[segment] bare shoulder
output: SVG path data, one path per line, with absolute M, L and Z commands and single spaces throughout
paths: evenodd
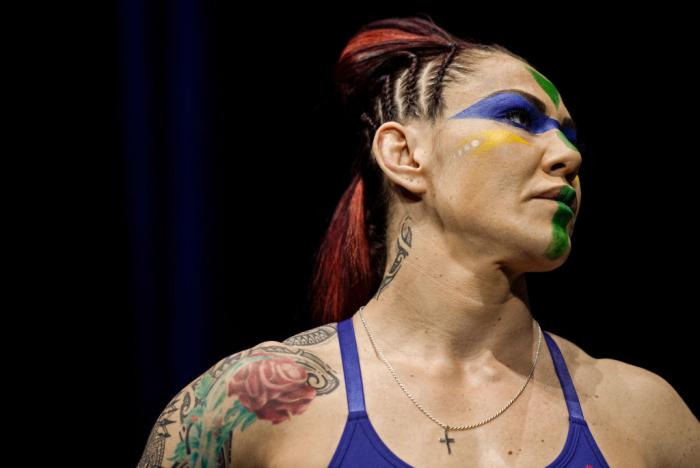
M 266 341 L 228 356 L 220 360 L 178 392 L 164 408 L 152 430 L 138 466 L 142 468 L 151 467 L 199 466 L 205 460 L 207 466 L 225 468 L 231 467 L 258 466 L 264 465 L 265 447 L 259 440 L 265 440 L 270 427 L 283 426 L 305 412 L 318 397 L 331 393 L 339 387 L 337 372 L 324 358 L 324 353 L 318 351 L 326 347 L 323 343 L 333 335 L 334 326 L 326 325 L 296 335 L 284 342 Z
M 635 365 L 612 359 L 603 359 L 600 363 L 617 395 L 616 401 L 621 409 L 627 413 L 629 425 L 637 431 L 640 436 L 642 445 L 649 449 L 648 458 L 656 461 L 655 466 L 695 467 L 700 459 L 700 423 L 679 394 L 667 380 L 653 372 Z
M 666 379 L 650 370 L 618 360 L 609 358 L 593 358 L 573 342 L 550 333 L 562 350 L 575 382 L 577 390 L 581 388 L 584 397 L 594 397 L 601 402 L 601 413 L 605 413 L 607 418 L 619 425 L 619 429 L 628 432 L 635 438 L 637 443 L 647 451 L 646 457 L 653 466 L 663 466 L 686 467 L 697 466 L 697 460 L 700 460 L 700 423 L 679 394 Z M 575 371 L 579 377 L 574 376 Z

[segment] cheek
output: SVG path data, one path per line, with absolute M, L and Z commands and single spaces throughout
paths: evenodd
M 532 173 L 532 164 L 536 162 L 538 150 L 533 142 L 511 131 L 501 128 L 488 128 L 466 133 L 455 141 L 447 150 L 446 163 L 443 167 L 443 180 L 448 181 L 455 178 L 461 184 L 468 183 L 471 187 L 477 180 L 493 185 L 517 189 Z
M 437 183 L 436 194 L 441 211 L 452 214 L 460 223 L 465 222 L 469 224 L 482 224 L 487 221 L 491 222 L 496 218 L 515 214 L 513 206 L 517 200 L 516 181 L 513 174 L 506 172 L 511 169 L 492 161 L 488 162 L 481 158 L 476 158 L 467 163 L 455 164 L 453 168 L 443 171 Z
M 454 143 L 446 149 L 445 163 L 437 180 L 435 189 L 444 203 L 448 204 L 455 214 L 500 217 L 505 213 L 516 214 L 521 207 L 523 196 L 530 185 L 533 172 L 533 163 L 537 158 L 538 150 L 531 141 L 507 129 L 495 128 L 487 128 L 465 133 L 456 137 Z

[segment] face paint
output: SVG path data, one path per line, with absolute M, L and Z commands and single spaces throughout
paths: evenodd
M 560 96 L 556 88 L 553 83 L 533 68 L 527 65 L 525 65 L 526 68 L 544 91 L 549 95 L 554 104 L 556 109 L 560 108 L 559 107 L 560 101 Z
M 576 196 L 576 190 L 569 186 L 564 186 L 561 191 L 557 199 L 558 208 L 553 217 L 552 222 L 552 238 L 549 245 L 543 254 L 550 260 L 554 260 L 562 256 L 566 251 L 569 246 L 569 234 L 568 229 L 569 223 L 574 215 L 573 211 L 569 208 L 570 203 Z
M 540 86 L 548 95 L 554 104 L 557 110 L 561 101 L 559 93 L 553 83 L 532 67 L 525 65 L 525 67 Z M 558 135 L 567 146 L 573 150 L 578 151 L 578 149 L 574 144 L 575 140 L 575 132 L 573 132 L 574 139 L 570 135 L 557 132 Z
M 448 119 L 478 118 L 489 119 L 509 124 L 535 134 L 539 134 L 554 128 L 568 140 L 567 146 L 573 146 L 576 141 L 576 132 L 573 128 L 564 127 L 556 120 L 542 113 L 532 105 L 529 101 L 519 94 L 511 92 L 504 92 L 495 94 L 485 98 L 451 117 Z M 510 117 L 514 115 L 524 116 L 526 122 L 522 124 Z
M 561 130 L 558 130 L 556 133 L 565 144 L 571 149 L 575 151 L 579 151 L 577 147 L 573 144 Z
M 449 119 L 474 118 L 490 119 L 520 128 L 534 134 L 539 134 L 554 128 L 558 137 L 571 149 L 578 151 L 574 144 L 576 137 L 575 129 L 564 127 L 556 120 L 541 112 L 523 96 L 512 92 L 502 92 L 485 98 L 451 117 Z M 560 194 L 567 200 L 557 201 L 559 205 L 551 224 L 552 238 L 543 255 L 552 260 L 562 257 L 569 246 L 569 223 L 573 217 L 573 212 L 565 202 L 576 196 L 576 191 L 568 186 L 563 189 L 568 192 Z M 517 134 L 503 129 L 492 129 L 464 139 L 459 142 L 457 156 L 468 152 L 479 153 L 501 144 L 511 143 L 532 144 Z M 558 106 L 559 94 L 547 79 L 537 73 L 538 82 Z M 526 117 L 524 122 L 520 119 L 511 119 L 512 116 Z
M 565 253 L 570 241 L 569 237 L 568 226 L 570 221 L 573 216 L 573 212 L 569 209 L 566 203 L 576 196 L 576 190 L 566 186 L 562 190 L 561 197 L 566 198 L 564 201 L 558 201 L 559 207 L 552 220 L 552 239 L 549 246 L 545 251 L 545 256 L 552 260 L 559 258 Z M 554 104 L 556 109 L 559 109 L 560 100 L 560 96 L 558 91 L 551 81 L 531 67 L 525 64 L 526 68 L 544 91 L 546 92 Z M 571 142 L 575 140 L 575 135 L 573 139 L 564 134 L 561 130 L 557 130 L 557 134 L 564 143 L 570 148 L 578 152 L 578 148 Z M 578 182 L 578 177 L 577 175 L 574 182 Z
M 461 156 L 468 152 L 476 155 L 489 150 L 497 146 L 508 144 L 524 144 L 531 145 L 532 143 L 513 132 L 502 129 L 491 129 L 479 132 L 463 139 L 457 144 L 456 156 Z

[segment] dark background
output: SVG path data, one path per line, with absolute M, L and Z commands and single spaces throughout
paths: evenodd
M 31 121 L 50 124 L 56 136 L 48 168 L 66 170 L 42 205 L 40 235 L 53 257 L 42 271 L 52 286 L 33 295 L 60 306 L 26 317 L 40 332 L 36 336 L 56 357 L 48 367 L 51 382 L 68 398 L 56 406 L 82 427 L 78 450 L 94 451 L 115 466 L 135 466 L 158 414 L 177 391 L 223 357 L 266 340 L 280 340 L 316 325 L 308 316 L 309 284 L 313 256 L 337 203 L 350 180 L 348 151 L 341 146 L 343 131 L 329 102 L 332 66 L 346 42 L 362 24 L 383 17 L 427 14 L 439 25 L 457 36 L 497 42 L 528 59 L 558 87 L 585 143 L 581 173 L 583 198 L 568 261 L 556 271 L 528 275 L 532 312 L 544 329 L 569 339 L 596 358 L 613 358 L 653 371 L 669 381 L 697 416 L 700 408 L 693 369 L 697 358 L 694 295 L 696 166 L 693 61 L 682 12 L 636 11 L 634 18 L 602 11 L 479 9 L 449 2 L 412 7 L 319 6 L 303 8 L 280 5 L 245 11 L 229 2 L 143 2 L 127 0 L 82 9 L 36 48 L 47 64 L 39 78 L 56 86 L 45 92 L 55 101 Z M 27 144 L 45 143 L 49 137 L 34 136 Z

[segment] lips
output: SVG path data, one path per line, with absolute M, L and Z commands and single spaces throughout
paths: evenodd
M 568 185 L 563 185 L 561 186 L 553 187 L 539 194 L 534 198 L 540 198 L 549 199 L 564 203 L 566 205 L 575 213 L 577 212 L 578 202 L 576 195 L 576 190 L 572 187 Z

